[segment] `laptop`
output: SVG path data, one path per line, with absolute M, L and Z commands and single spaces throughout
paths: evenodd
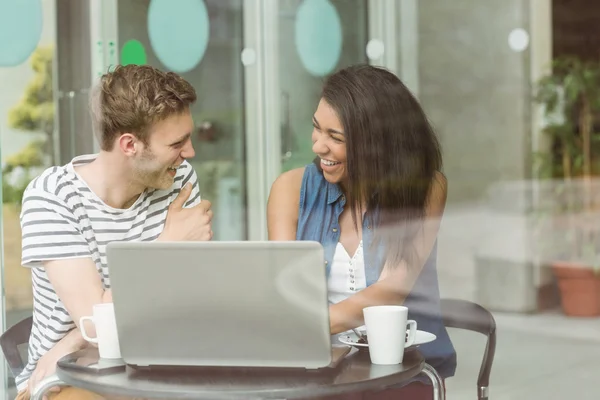
M 336 366 L 351 349 L 331 346 L 326 277 L 323 248 L 319 243 L 307 241 L 242 241 L 230 242 L 216 241 L 212 242 L 113 242 L 107 245 L 107 258 L 122 358 L 127 365 L 138 367 L 202 366 L 219 367 L 264 367 L 317 369 Z

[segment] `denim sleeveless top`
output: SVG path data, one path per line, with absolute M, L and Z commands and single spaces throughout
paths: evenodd
M 339 185 L 328 182 L 314 163 L 306 166 L 302 181 L 300 196 L 299 211 L 296 240 L 308 240 L 320 242 L 324 248 L 326 270 L 328 278 L 334 253 L 340 236 L 339 218 L 345 206 L 345 198 Z M 435 368 L 443 378 L 453 376 L 456 368 L 456 353 L 441 319 L 440 300 L 436 266 L 437 242 L 425 264 L 421 273 L 403 304 L 409 309 L 409 318 L 416 321 L 418 330 L 430 332 L 437 336 L 436 340 L 419 346 L 419 350 L 431 366 Z M 373 249 L 371 245 L 373 238 L 373 228 L 368 210 L 362 224 L 363 246 L 366 281 L 367 286 L 377 282 L 384 262 L 382 249 Z

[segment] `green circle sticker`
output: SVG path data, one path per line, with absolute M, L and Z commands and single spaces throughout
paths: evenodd
M 137 65 L 145 65 L 147 61 L 146 52 L 144 47 L 142 43 L 137 40 L 133 39 L 128 41 L 122 46 L 121 53 L 121 64 L 124 65 L 134 64 Z

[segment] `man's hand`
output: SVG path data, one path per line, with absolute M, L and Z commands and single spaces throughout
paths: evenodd
M 188 182 L 181 190 L 177 197 L 169 207 L 164 229 L 158 239 L 161 241 L 207 241 L 212 239 L 213 235 L 211 227 L 211 222 L 213 214 L 210 202 L 203 200 L 196 206 L 189 208 L 184 208 L 185 203 L 189 197 L 193 187 Z
M 28 381 L 28 389 L 29 393 L 34 393 L 34 391 L 43 379 L 55 373 L 56 369 L 56 365 L 59 359 L 84 347 L 86 343 L 81 336 L 78 328 L 76 328 L 71 331 L 52 348 L 40 358 L 34 371 Z M 60 391 L 60 387 L 52 387 L 51 392 L 56 392 Z M 44 400 L 48 399 L 45 395 Z

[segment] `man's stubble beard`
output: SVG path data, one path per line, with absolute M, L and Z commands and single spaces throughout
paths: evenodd
M 135 181 L 136 181 L 147 188 L 161 190 L 168 189 L 173 183 L 173 179 L 167 172 L 167 166 L 163 166 L 158 163 L 153 153 L 149 150 L 145 150 L 137 162 L 133 172 Z

